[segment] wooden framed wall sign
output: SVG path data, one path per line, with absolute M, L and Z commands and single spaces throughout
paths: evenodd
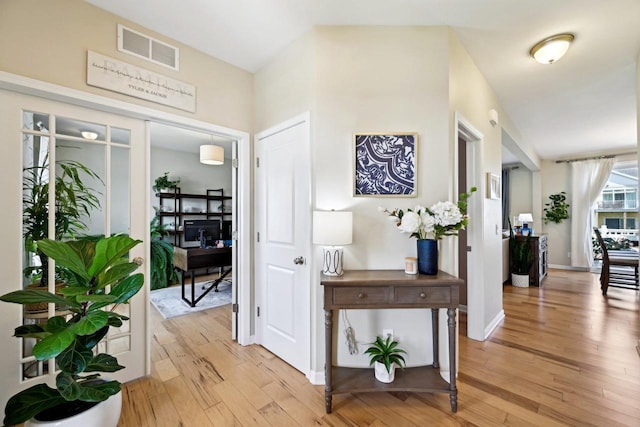
M 417 197 L 417 151 L 418 133 L 354 133 L 354 196 Z

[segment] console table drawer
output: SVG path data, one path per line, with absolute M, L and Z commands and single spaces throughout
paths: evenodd
M 426 303 L 437 305 L 439 304 L 448 305 L 452 303 L 451 292 L 451 287 L 431 287 L 401 286 L 396 286 L 395 291 L 394 302 L 400 304 L 414 304 L 417 306 L 422 306 Z
M 372 287 L 341 287 L 332 289 L 332 303 L 338 305 L 348 304 L 355 305 L 385 304 L 389 302 L 389 287 L 383 287 L 378 288 Z

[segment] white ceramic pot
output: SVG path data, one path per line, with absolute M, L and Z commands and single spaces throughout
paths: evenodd
M 25 423 L 25 427 L 83 427 L 117 427 L 121 412 L 122 402 L 122 393 L 119 392 L 105 401 L 103 401 L 87 410 L 68 418 L 54 421 L 41 421 L 33 419 L 29 420 Z
M 518 287 L 529 287 L 529 275 L 522 275 L 513 273 L 511 274 L 512 280 L 512 285 Z
M 395 369 L 396 365 L 392 364 L 390 368 L 390 372 L 389 373 L 383 363 L 375 362 L 374 365 L 375 374 L 375 378 L 379 381 L 385 383 L 390 383 L 394 381 L 395 375 Z

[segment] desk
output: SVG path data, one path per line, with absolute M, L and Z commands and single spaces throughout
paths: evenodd
M 456 363 L 456 311 L 459 301 L 459 287 L 463 284 L 462 280 L 443 272 L 433 276 L 423 275 L 409 275 L 399 270 L 355 270 L 345 272 L 343 276 L 322 276 L 321 284 L 324 288 L 325 330 L 325 405 L 327 413 L 331 413 L 332 395 L 341 393 L 382 392 L 404 391 L 415 392 L 444 392 L 449 393 L 452 412 L 457 412 Z M 433 365 L 414 367 L 396 371 L 396 377 L 394 383 L 386 384 L 375 380 L 373 369 L 351 368 L 333 366 L 333 311 L 341 309 L 387 309 L 390 308 L 431 308 L 432 320 Z M 449 383 L 441 378 L 439 369 L 438 326 L 438 312 L 439 308 L 446 308 L 448 317 L 448 338 L 450 379 Z
M 217 267 L 221 268 L 232 265 L 232 247 L 214 248 L 186 248 L 174 247 L 174 266 L 181 271 L 182 299 L 194 308 L 200 300 L 213 289 L 217 292 L 217 286 L 231 271 L 230 267 L 218 278 L 211 282 L 210 286 L 197 298 L 195 298 L 195 287 L 194 270 L 199 269 Z M 191 277 L 191 299 L 185 298 L 185 273 L 189 272 Z

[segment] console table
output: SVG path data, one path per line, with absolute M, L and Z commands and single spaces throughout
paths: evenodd
M 195 283 L 194 273 L 196 269 L 219 267 L 221 268 L 232 265 L 232 247 L 214 248 L 186 248 L 174 247 L 174 266 L 181 271 L 182 299 L 193 307 L 207 294 L 213 289 L 217 292 L 217 285 L 231 272 L 231 268 L 223 271 L 220 277 L 213 281 L 205 291 L 197 298 L 195 298 Z M 191 298 L 187 299 L 185 295 L 185 273 L 189 272 L 191 277 Z
M 332 394 L 358 392 L 394 392 L 398 391 L 421 392 L 442 392 L 449 393 L 452 412 L 457 412 L 456 363 L 456 311 L 459 301 L 459 288 L 464 282 L 460 279 L 443 272 L 433 275 L 409 275 L 399 270 L 354 270 L 345 272 L 343 276 L 322 276 L 321 283 L 324 287 L 325 331 L 325 405 L 327 414 L 332 412 Z M 333 311 L 343 309 L 392 309 L 395 308 L 430 308 L 432 316 L 433 365 L 408 368 L 396 371 L 395 381 L 389 385 L 376 380 L 372 369 L 338 367 L 333 365 Z M 438 337 L 439 332 L 438 312 L 439 308 L 447 308 L 448 339 L 450 380 L 448 384 L 440 375 Z M 421 328 L 416 328 L 416 334 L 420 334 Z

